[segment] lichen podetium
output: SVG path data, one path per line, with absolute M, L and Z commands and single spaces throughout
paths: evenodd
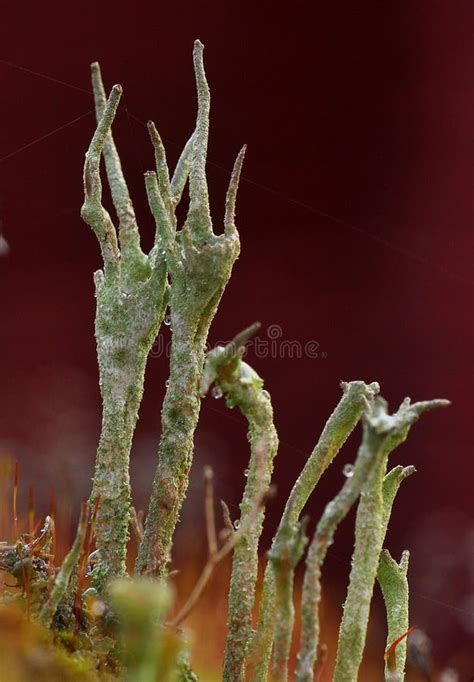
M 146 361 L 164 316 L 168 298 L 167 267 L 159 232 L 148 255 L 140 247 L 140 236 L 134 210 L 110 128 L 122 93 L 121 86 L 115 86 L 106 102 L 99 65 L 95 63 L 92 67 L 92 81 L 98 124 L 86 156 L 84 171 L 84 202 L 81 213 L 85 222 L 91 226 L 99 241 L 105 267 L 94 274 L 97 304 L 95 328 L 100 378 L 100 387 L 103 404 L 102 426 L 96 461 L 90 505 L 100 497 L 95 533 L 99 559 L 94 568 L 94 586 L 101 592 L 110 578 L 125 574 L 125 567 L 131 497 L 129 474 L 129 455 L 143 390 Z M 110 216 L 103 207 L 100 168 L 100 155 L 104 156 L 108 181 L 119 224 L 118 235 Z M 179 201 L 186 177 L 190 148 L 189 143 L 184 149 L 173 179 L 176 188 L 175 201 Z
M 406 439 L 411 427 L 425 411 L 448 405 L 448 401 L 442 400 L 425 401 L 412 404 L 407 397 L 394 415 L 388 415 L 386 402 L 380 397 L 375 403 L 372 412 L 365 418 L 372 448 L 383 450 L 383 456 L 379 458 L 366 483 L 359 501 L 356 520 L 355 542 L 350 579 L 340 630 L 334 678 L 334 682 L 351 682 L 356 681 L 364 650 L 371 599 L 392 504 L 398 485 L 393 485 L 393 494 L 384 491 L 384 481 L 388 458 L 391 452 Z
M 241 514 L 239 523 L 242 528 L 255 513 L 255 507 L 260 509 L 248 531 L 234 549 L 228 601 L 228 630 L 225 649 L 223 677 L 224 682 L 239 682 L 242 678 L 245 658 L 252 631 L 252 619 L 258 570 L 258 547 L 264 519 L 264 509 L 261 503 L 270 488 L 273 463 L 278 447 L 278 437 L 273 421 L 273 411 L 270 394 L 263 388 L 263 381 L 253 369 L 240 358 L 246 341 L 259 327 L 258 322 L 242 332 L 226 347 L 218 346 L 207 355 L 205 369 L 201 385 L 201 392 L 206 394 L 211 385 L 225 396 L 228 408 L 238 407 L 249 423 L 248 437 L 251 452 L 248 468 L 245 474 L 247 479 L 240 508 Z
M 326 423 L 317 443 L 292 489 L 272 544 L 273 561 L 268 561 L 265 571 L 262 594 L 260 604 L 258 625 L 249 649 L 247 672 L 247 679 L 253 682 L 264 682 L 267 678 L 267 673 L 276 629 L 279 628 L 276 609 L 277 601 L 275 567 L 280 555 L 288 545 L 294 544 L 295 537 L 300 531 L 298 524 L 301 513 L 308 499 L 315 488 L 324 472 L 329 466 L 356 426 L 366 408 L 367 400 L 371 400 L 380 390 L 376 382 L 368 385 L 360 380 L 342 384 L 343 396 Z M 288 624 L 281 623 L 283 629 L 287 632 Z M 287 581 L 292 579 L 292 571 L 287 577 Z
M 162 430 L 159 448 L 159 458 L 153 484 L 143 539 L 139 549 L 135 570 L 138 574 L 165 575 L 170 558 L 173 536 L 187 488 L 193 453 L 193 441 L 200 410 L 199 386 L 203 370 L 206 342 L 210 326 L 240 250 L 239 236 L 234 222 L 236 195 L 245 148 L 238 155 L 232 173 L 226 199 L 223 234 L 215 235 L 212 226 L 205 169 L 208 139 L 210 95 L 203 64 L 203 45 L 197 40 L 194 47 L 194 64 L 198 97 L 198 111 L 196 128 L 193 139 L 193 152 L 189 175 L 190 206 L 183 229 L 177 232 L 173 198 L 164 176 L 160 171 L 163 166 L 162 160 L 158 165 L 158 173 L 148 173 L 145 177 L 149 203 L 157 225 L 157 231 L 162 237 L 171 283 L 169 300 L 172 334 L 169 381 L 162 409 Z M 158 160 L 164 159 L 164 151 L 154 126 L 149 125 Z

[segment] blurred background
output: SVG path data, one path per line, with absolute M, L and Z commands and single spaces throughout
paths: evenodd
M 260 350 L 254 345 L 248 356 L 272 395 L 281 443 L 274 474 L 279 494 L 269 507 L 262 551 L 268 548 L 289 491 L 340 395 L 339 380 L 377 380 L 393 408 L 403 399 L 450 398 L 451 408 L 424 416 L 391 462 L 416 465 L 418 473 L 404 484 L 397 499 L 386 544 L 397 558 L 405 547 L 412 552 L 410 572 L 412 621 L 431 638 L 435 667 L 456 667 L 462 681 L 474 678 L 474 547 L 472 435 L 472 180 L 474 91 L 473 4 L 467 0 L 409 0 L 403 3 L 356 2 L 184 2 L 176 4 L 124 1 L 72 5 L 58 2 L 2 4 L 0 168 L 0 218 L 5 242 L 1 240 L 0 453 L 20 465 L 19 503 L 26 510 L 28 487 L 33 487 L 38 513 L 46 513 L 53 488 L 64 547 L 75 523 L 80 500 L 88 497 L 100 424 L 100 410 L 93 326 L 95 308 L 92 273 L 101 266 L 96 238 L 81 220 L 83 158 L 95 126 L 88 64 L 99 59 L 107 88 L 120 81 L 125 94 L 113 129 L 147 249 L 151 247 L 154 225 L 146 203 L 143 173 L 154 165 L 145 122 L 155 120 L 173 166 L 194 125 L 196 102 L 192 64 L 192 41 L 202 39 L 212 99 L 208 176 L 215 226 L 222 224 L 225 191 L 234 159 L 244 141 L 249 146 L 239 193 L 237 221 L 243 248 L 210 333 L 209 344 L 227 340 L 254 320 L 261 320 Z M 203 402 L 190 488 L 179 531 L 173 566 L 181 570 L 180 594 L 184 597 L 205 557 L 201 469 L 208 463 L 216 470 L 216 491 L 237 517 L 248 455 L 245 420 L 209 396 Z M 148 364 L 145 394 L 132 452 L 133 495 L 137 508 L 145 509 L 156 461 L 160 408 L 168 372 L 165 351 L 170 331 L 164 327 Z M 344 521 L 324 570 L 326 639 L 332 648 L 351 561 L 353 515 Z M 226 566 L 221 568 L 191 623 L 208 631 L 207 646 L 196 651 L 196 665 L 202 672 L 219 663 L 219 647 L 225 635 Z M 308 506 L 313 526 L 325 504 L 343 483 L 342 466 L 354 458 L 360 435 L 358 430 L 323 479 Z M 385 636 L 384 615 L 377 592 L 367 665 L 380 673 Z

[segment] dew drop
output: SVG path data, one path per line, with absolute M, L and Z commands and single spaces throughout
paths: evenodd
M 172 315 L 168 314 L 164 317 L 164 323 L 166 326 L 170 326 L 171 324 L 171 316 Z
M 211 391 L 212 396 L 214 399 L 218 399 L 222 398 L 223 394 L 223 392 L 219 385 L 215 384 L 217 385 L 214 385 Z
M 170 385 L 170 381 L 168 378 L 165 383 L 165 387 L 168 388 Z
M 237 530 L 240 528 L 240 520 L 235 520 L 233 524 L 236 531 Z
M 247 470 L 244 470 L 244 476 L 247 478 L 249 474 L 249 469 L 245 469 Z
M 347 478 L 349 478 L 353 476 L 354 470 L 354 466 L 351 464 L 345 464 L 343 468 L 343 475 Z

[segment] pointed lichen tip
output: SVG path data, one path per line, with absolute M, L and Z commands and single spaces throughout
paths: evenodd
M 405 467 L 404 467 L 401 472 L 404 478 L 406 478 L 418 472 L 414 465 L 409 465 Z
M 150 120 L 147 123 L 147 127 L 149 135 L 153 145 L 157 145 L 155 144 L 162 141 L 160 137 L 154 121 Z
M 250 337 L 252 335 L 262 327 L 260 326 L 262 326 L 260 321 L 256 321 L 250 325 L 249 326 L 243 333 L 244 333 Z

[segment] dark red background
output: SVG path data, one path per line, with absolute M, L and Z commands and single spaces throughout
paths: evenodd
M 237 208 L 243 250 L 211 331 L 210 342 L 226 339 L 257 318 L 263 323 L 262 338 L 269 325 L 281 325 L 284 340 L 317 341 L 322 355 L 318 359 L 251 358 L 273 396 L 281 444 L 275 473 L 280 495 L 270 510 L 265 544 L 270 540 L 287 493 L 339 397 L 339 380 L 377 379 L 393 407 L 408 393 L 414 400 L 445 396 L 453 401 L 451 409 L 424 417 L 392 461 L 417 465 L 418 475 L 404 484 L 396 504 L 388 544 L 397 556 L 406 545 L 412 550 L 412 619 L 434 638 L 438 657 L 457 662 L 474 632 L 474 554 L 472 434 L 472 176 L 474 93 L 473 7 L 470 1 L 419 0 L 401 3 L 377 2 L 210 3 L 97 2 L 78 6 L 56 2 L 2 6 L 0 168 L 1 220 L 12 252 L 0 261 L 1 311 L 1 450 L 21 462 L 23 495 L 31 482 L 44 502 L 53 484 L 59 499 L 87 497 L 100 420 L 93 328 L 94 307 L 92 272 L 100 266 L 98 245 L 80 218 L 83 159 L 95 124 L 91 114 L 54 132 L 92 109 L 88 64 L 100 60 L 107 86 L 120 81 L 125 93 L 114 130 L 147 249 L 154 231 L 141 176 L 154 162 L 143 121 L 155 119 L 172 163 L 193 128 L 196 105 L 191 58 L 192 42 L 197 36 L 206 44 L 205 61 L 213 97 L 208 172 L 215 224 L 220 224 L 228 174 L 241 143 L 249 143 Z M 200 470 L 207 461 L 216 468 L 218 491 L 237 512 L 247 454 L 244 421 L 209 397 L 203 405 L 192 486 L 184 517 L 188 526 L 201 528 Z M 150 359 L 145 398 L 133 451 L 134 496 L 139 506 L 146 504 L 159 437 L 159 412 L 167 371 L 163 357 Z M 359 432 L 323 481 L 308 509 L 313 521 L 342 481 L 341 468 L 355 453 Z M 326 567 L 336 582 L 345 577 L 350 554 L 352 525 L 347 521 Z

